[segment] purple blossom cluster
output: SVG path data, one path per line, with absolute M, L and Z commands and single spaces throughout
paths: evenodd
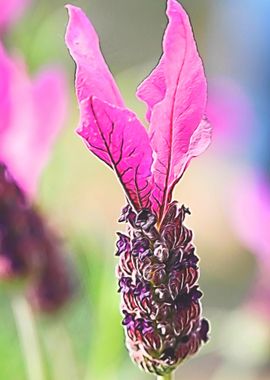
M 201 317 L 201 308 L 200 299 L 203 293 L 199 290 L 197 282 L 199 274 L 198 261 L 192 241 L 192 232 L 183 225 L 184 217 L 190 211 L 183 206 L 179 208 L 177 203 L 171 203 L 159 230 L 156 226 L 156 217 L 148 210 L 144 209 L 136 215 L 129 206 L 124 209 L 120 219 L 128 223 L 128 235 L 118 233 L 117 250 L 116 255 L 120 257 L 117 272 L 119 280 L 119 291 L 121 295 L 121 308 L 124 319 L 122 323 L 125 329 L 127 346 L 133 360 L 144 370 L 162 375 L 171 371 L 187 357 L 195 353 L 203 342 L 207 342 L 209 326 L 207 321 Z

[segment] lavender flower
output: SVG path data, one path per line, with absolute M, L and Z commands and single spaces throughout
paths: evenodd
M 16 278 L 28 278 L 29 296 L 34 306 L 46 311 L 54 310 L 63 305 L 70 297 L 73 290 L 71 284 L 70 273 L 62 245 L 48 226 L 44 218 L 33 205 L 39 177 L 43 167 L 48 158 L 51 147 L 63 124 L 66 112 L 65 82 L 62 73 L 55 70 L 47 70 L 37 76 L 34 80 L 30 79 L 23 64 L 10 58 L 0 43 L 0 279 L 6 281 Z
M 77 65 L 75 86 L 80 109 L 80 124 L 77 131 L 91 151 L 114 170 L 124 190 L 128 203 L 118 221 L 128 223 L 127 235 L 120 234 L 117 244 L 119 291 L 121 295 L 121 308 L 128 350 L 133 361 L 146 371 L 160 375 L 168 374 L 187 357 L 195 353 L 203 342 L 207 342 L 208 322 L 201 317 L 200 291 L 197 282 L 199 274 L 198 261 L 192 241 L 192 232 L 184 226 L 183 222 L 189 210 L 172 201 L 173 189 L 184 173 L 192 158 L 204 152 L 210 143 L 211 128 L 205 117 L 207 85 L 201 60 L 198 54 L 188 16 L 176 0 L 167 0 L 168 25 L 163 39 L 163 54 L 158 65 L 140 86 L 136 95 L 148 105 L 147 117 L 149 133 L 143 126 L 134 113 L 125 107 L 124 102 L 100 51 L 98 37 L 92 25 L 80 9 L 71 5 L 67 6 L 70 18 L 66 35 L 66 43 Z

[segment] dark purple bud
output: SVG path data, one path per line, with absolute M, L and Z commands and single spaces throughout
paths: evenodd
M 180 209 L 180 213 L 179 214 L 182 218 L 183 221 L 184 219 L 186 214 L 191 215 L 191 213 L 189 209 L 190 208 L 188 208 L 183 205 L 182 205 Z
M 156 243 L 158 244 L 154 244 L 154 252 L 155 258 L 156 256 L 158 260 L 163 263 L 168 261 L 169 257 L 169 249 L 163 244 L 159 242 Z
M 130 251 L 130 238 L 127 236 L 119 232 L 117 232 L 117 234 L 119 237 L 119 238 L 116 243 L 117 249 L 116 256 L 120 256 L 121 254 L 122 253 L 126 251 Z
M 151 321 L 148 321 L 144 319 L 137 319 L 135 323 L 136 329 L 137 329 L 143 334 L 145 334 L 153 332 L 153 327 Z
M 209 339 L 208 335 L 209 331 L 209 322 L 205 319 L 203 318 L 201 322 L 200 332 L 200 336 L 203 342 L 207 342 Z
M 127 313 L 126 311 L 122 312 L 124 313 L 124 319 L 122 321 L 122 325 L 129 327 L 133 327 L 134 325 L 134 319 L 132 315 Z
M 156 224 L 157 218 L 156 216 L 147 209 L 142 209 L 138 214 L 135 221 L 135 226 L 144 230 L 144 231 L 148 231 Z
M 183 263 L 186 267 L 192 267 L 196 268 L 197 266 L 197 262 L 198 264 L 199 258 L 193 253 L 192 253 L 188 255 L 184 258 Z
M 133 211 L 131 206 L 129 205 L 128 205 L 124 207 L 122 211 L 119 220 L 118 218 L 118 222 L 125 222 L 130 223 L 133 227 L 135 222 L 136 216 L 135 212 Z
M 180 295 L 179 296 L 176 301 L 178 306 L 178 307 L 187 308 L 190 306 L 193 301 L 197 301 L 201 298 L 203 294 L 202 293 L 198 288 L 197 286 L 189 290 L 190 291 Z
M 140 281 L 139 280 L 134 289 L 134 295 L 139 296 L 139 297 L 141 300 L 146 297 L 149 296 L 150 292 L 150 286 L 144 282 Z
M 132 241 L 132 254 L 136 256 L 138 255 L 142 258 L 148 255 L 149 253 L 149 242 L 148 238 L 134 238 Z
M 126 293 L 130 290 L 132 283 L 132 279 L 129 277 L 121 277 L 118 284 L 119 286 L 118 292 L 123 291 L 121 292 Z
M 174 364 L 177 360 L 176 354 L 175 353 L 175 349 L 171 347 L 165 349 L 162 355 L 162 360 L 163 360 L 170 366 Z

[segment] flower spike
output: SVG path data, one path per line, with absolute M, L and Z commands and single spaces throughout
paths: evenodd
M 129 203 L 122 211 L 119 221 L 127 223 L 127 234 L 118 233 L 116 257 L 120 257 L 117 272 L 126 342 L 132 360 L 146 371 L 162 376 L 170 373 L 186 358 L 197 352 L 202 343 L 208 340 L 209 324 L 202 316 L 200 299 L 203 295 L 198 286 L 199 270 L 197 257 L 192 240 L 193 232 L 184 226 L 185 215 L 190 213 L 188 209 L 171 201 L 173 188 L 183 174 L 192 158 L 202 153 L 210 143 L 211 128 L 205 117 L 206 97 L 206 81 L 201 60 L 198 54 L 188 16 L 176 0 L 167 0 L 167 11 L 169 23 L 165 33 L 163 47 L 164 52 L 159 64 L 139 88 L 137 95 L 148 104 L 147 119 L 150 123 L 149 135 L 133 112 L 125 108 L 116 85 L 100 52 L 98 38 L 91 24 L 79 8 L 68 6 L 70 17 L 67 29 L 66 43 L 77 66 L 75 86 L 80 109 L 80 125 L 77 131 L 91 151 L 114 170 L 125 192 Z

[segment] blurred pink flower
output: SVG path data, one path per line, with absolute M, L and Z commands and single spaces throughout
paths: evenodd
M 0 162 L 4 163 L 20 187 L 27 195 L 32 197 L 36 191 L 38 179 L 44 166 L 48 159 L 50 151 L 57 135 L 63 126 L 66 113 L 67 103 L 65 80 L 62 72 L 55 69 L 47 69 L 40 73 L 32 80 L 28 75 L 26 69 L 23 63 L 9 57 L 2 46 L 0 45 L 0 137 Z
M 240 180 L 234 185 L 233 196 L 232 195 L 233 205 L 232 222 L 237 235 L 246 248 L 255 255 L 258 265 L 258 271 L 255 283 L 251 291 L 248 303 L 252 308 L 267 315 L 270 320 L 270 227 L 270 182 L 262 173 L 250 171 Z
M 214 127 L 213 133 L 214 135 L 214 142 L 213 146 L 216 146 L 218 151 L 222 150 L 226 152 L 234 150 L 239 151 L 239 143 L 241 140 L 241 146 L 250 139 L 251 130 L 254 120 L 254 114 L 252 105 L 250 100 L 244 89 L 230 78 L 218 78 L 209 81 L 207 115 L 210 122 Z
M 25 9 L 29 4 L 31 0 L 0 0 L 0 32 L 1 32 L 11 25 L 12 23 L 16 22 L 19 17 L 21 16 Z
M 74 285 L 65 249 L 54 232 L 47 224 L 46 220 L 36 209 L 32 204 L 36 191 L 39 177 L 48 159 L 53 144 L 59 132 L 64 125 L 67 107 L 66 87 L 64 75 L 61 71 L 54 69 L 44 70 L 33 79 L 30 78 L 23 63 L 9 56 L 0 44 L 0 279 L 5 281 L 15 278 L 27 277 L 30 282 L 28 286 L 29 297 L 33 306 L 44 311 L 54 311 L 67 302 L 73 293 Z
M 264 266 L 270 266 L 270 186 L 269 182 L 260 172 L 249 172 L 246 176 L 238 181 L 234 186 L 233 202 L 234 210 L 232 217 L 234 228 L 244 245 L 253 252 L 262 264 Z

